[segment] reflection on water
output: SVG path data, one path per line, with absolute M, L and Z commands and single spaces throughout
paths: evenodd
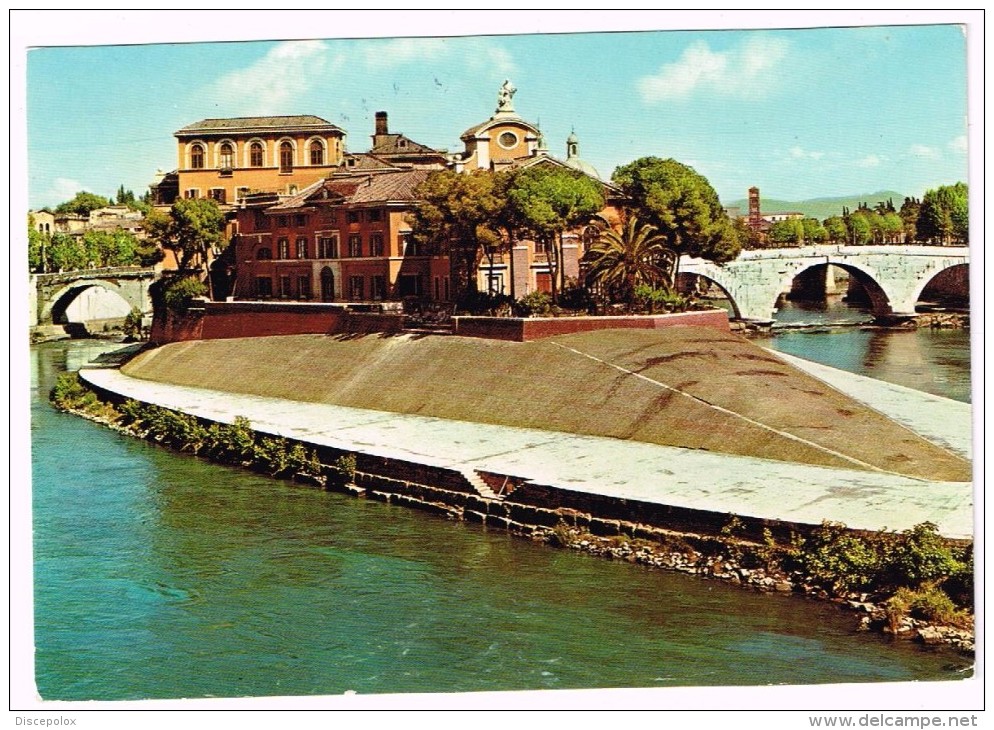
M 865 308 L 845 303 L 838 297 L 831 297 L 825 302 L 786 301 L 778 311 L 771 335 L 753 338 L 757 344 L 830 366 L 964 402 L 970 402 L 970 335 L 968 330 L 928 329 L 907 330 L 872 327 L 834 326 L 845 323 L 869 322 L 873 318 Z M 802 324 L 822 326 L 805 329 L 790 329 Z
M 775 684 L 961 679 L 968 662 L 955 655 L 855 631 L 855 617 L 832 606 L 787 596 L 759 594 L 718 583 L 552 549 L 477 526 L 439 519 L 417 511 L 296 486 L 161 449 L 52 409 L 43 398 L 57 373 L 80 352 L 74 344 L 55 343 L 32 349 L 36 389 L 32 406 L 36 683 L 45 699 L 116 699 L 405 692 L 442 692 L 522 689 Z

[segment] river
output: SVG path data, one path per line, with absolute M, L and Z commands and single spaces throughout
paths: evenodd
M 761 594 L 720 583 L 550 548 L 474 525 L 447 521 L 417 511 L 277 481 L 156 447 L 51 408 L 45 397 L 59 371 L 76 368 L 107 347 L 107 343 L 72 341 L 31 347 L 35 683 L 42 698 L 68 700 L 327 695 L 344 693 L 447 692 L 534 689 L 844 683 L 962 679 L 972 662 L 958 655 L 855 631 L 856 617 L 829 605 L 792 596 Z M 779 335 L 771 343 L 782 348 L 792 336 Z M 841 346 L 817 345 L 833 353 Z M 867 361 L 866 353 L 845 359 Z

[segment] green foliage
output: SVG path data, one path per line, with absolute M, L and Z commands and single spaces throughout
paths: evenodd
M 108 199 L 103 197 L 89 192 L 81 191 L 76 194 L 72 200 L 63 203 L 57 206 L 55 210 L 56 214 L 73 214 L 83 216 L 88 216 L 92 210 L 108 206 L 113 203 Z
M 665 289 L 658 289 L 644 284 L 635 287 L 634 300 L 640 310 L 653 314 L 657 312 L 684 312 L 691 308 L 692 304 L 690 300 L 677 292 Z
M 837 591 L 849 592 L 863 590 L 872 586 L 880 573 L 882 561 L 881 553 L 869 538 L 850 532 L 840 523 L 826 522 L 805 541 L 797 559 L 802 570 L 815 580 Z
M 678 256 L 684 254 L 701 257 L 720 263 L 734 259 L 741 249 L 743 242 L 725 213 L 717 195 L 707 180 L 693 169 L 674 160 L 645 157 L 616 169 L 612 177 L 629 198 L 638 217 L 654 226 L 666 240 L 666 248 Z
M 884 603 L 890 625 L 893 631 L 905 616 L 936 623 L 969 626 L 973 621 L 968 613 L 958 609 L 950 597 L 941 589 L 933 585 L 927 585 L 917 590 L 903 587 Z
M 340 479 L 345 483 L 353 483 L 356 475 L 357 463 L 356 455 L 353 453 L 349 453 L 341 455 L 337 458 L 333 465 L 333 469 L 338 474 Z
M 670 248 L 668 239 L 653 226 L 640 222 L 637 216 L 629 215 L 620 232 L 601 222 L 599 236 L 588 249 L 583 259 L 589 266 L 587 277 L 588 284 L 599 287 L 610 299 L 624 301 L 632 308 L 638 297 L 636 290 L 643 286 L 642 291 L 658 289 L 669 290 L 673 286 L 677 254 Z
M 595 303 L 594 299 L 589 290 L 579 282 L 574 279 L 568 279 L 565 286 L 559 294 L 558 306 L 562 309 L 578 312 L 581 311 L 592 311 L 594 307 Z
M 933 240 L 941 244 L 956 243 L 966 243 L 969 239 L 968 198 L 968 186 L 964 183 L 960 182 L 950 186 L 943 186 L 926 192 L 922 200 L 917 225 L 919 232 L 926 240 Z
M 193 199 L 179 199 L 173 205 L 168 215 L 155 211 L 150 211 L 145 220 L 145 228 L 150 238 L 175 253 L 180 270 L 202 269 L 206 279 L 211 258 L 220 254 L 224 240 L 223 234 L 225 223 L 224 214 L 214 200 L 203 198 Z
M 60 271 L 69 271 L 87 268 L 89 261 L 88 255 L 81 239 L 68 234 L 59 232 L 52 235 L 47 247 L 47 257 L 50 263 L 49 270 Z
M 528 317 L 547 317 L 552 315 L 552 298 L 548 293 L 536 290 L 529 293 L 522 297 L 517 301 L 515 309 L 519 316 Z
M 176 313 L 185 313 L 194 299 L 206 295 L 207 291 L 206 285 L 195 276 L 188 276 L 171 280 L 164 286 L 164 301 L 167 308 Z
M 838 244 L 844 244 L 847 240 L 848 232 L 845 221 L 841 216 L 833 216 L 826 219 L 823 224 L 827 234 L 827 238 L 830 242 Z
M 958 571 L 961 567 L 948 544 L 938 533 L 936 524 L 925 522 L 903 532 L 885 558 L 887 579 L 892 585 L 914 587 L 942 580 Z
M 144 339 L 145 332 L 143 328 L 143 312 L 138 308 L 134 306 L 125 318 L 123 325 L 123 333 L 126 339 L 132 341 Z
M 85 402 L 90 402 L 92 395 L 92 400 L 96 400 L 95 396 L 80 380 L 77 372 L 66 372 L 59 375 L 49 395 L 49 400 L 58 408 L 65 410 L 76 408 Z
M 254 458 L 257 465 L 262 467 L 273 476 L 280 476 L 290 472 L 290 461 L 287 442 L 285 438 L 264 436 L 255 444 Z

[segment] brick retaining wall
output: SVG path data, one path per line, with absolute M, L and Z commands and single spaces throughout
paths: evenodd
M 730 330 L 727 312 L 723 310 L 705 310 L 660 315 L 602 316 L 543 318 L 454 317 L 454 334 L 462 336 L 515 341 L 519 342 L 536 340 L 554 336 L 606 329 L 658 329 L 676 326 L 703 326 L 718 329 L 726 332 Z

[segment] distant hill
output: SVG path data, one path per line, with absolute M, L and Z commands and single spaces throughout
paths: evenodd
M 895 191 L 880 191 L 875 193 L 834 197 L 817 198 L 799 201 L 790 201 L 761 197 L 761 206 L 763 214 L 781 212 L 801 212 L 807 216 L 823 220 L 834 215 L 841 215 L 844 207 L 854 210 L 861 203 L 867 203 L 871 208 L 878 202 L 892 200 L 895 208 L 899 209 L 906 195 Z M 727 207 L 739 207 L 743 216 L 748 213 L 748 200 L 744 198 L 723 204 Z

